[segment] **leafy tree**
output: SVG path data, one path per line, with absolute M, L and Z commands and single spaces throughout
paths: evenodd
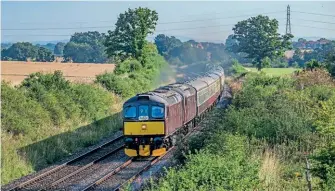
M 323 68 L 324 66 L 322 63 L 317 61 L 318 60 L 313 59 L 309 61 L 306 63 L 306 69 L 312 70 L 316 68 Z
M 298 41 L 298 42 L 305 43 L 307 42 L 307 40 L 303 38 L 299 38 Z
M 47 49 L 51 51 L 52 53 L 54 50 L 55 46 L 56 45 L 52 43 L 48 43 L 45 45 L 36 44 L 37 47 L 42 47 Z
M 315 154 L 310 158 L 312 158 L 314 163 L 315 163 L 313 168 L 312 170 L 313 174 L 321 178 L 322 180 L 321 185 L 323 188 L 323 190 L 330 190 L 334 189 L 335 185 L 335 142 L 331 144 L 327 145 L 327 147 L 321 149 Z
M 64 48 L 64 55 L 65 61 L 69 62 L 84 63 L 88 62 L 92 62 L 92 56 L 93 48 L 89 45 L 85 43 L 78 43 L 70 42 L 66 44 Z
M 1 43 L 1 50 L 9 48 L 9 47 L 13 45 L 10 43 Z
M 285 49 L 290 48 L 290 39 L 293 38 L 293 35 L 289 34 L 281 36 L 277 33 L 279 22 L 275 19 L 271 19 L 267 16 L 258 15 L 260 16 L 248 18 L 249 19 L 238 22 L 233 29 L 234 30 L 234 34 L 233 38 L 238 41 L 237 51 L 247 53 L 247 57 L 253 59 L 253 64 L 256 65 L 257 69 L 260 70 L 262 69 L 262 65 L 261 60 L 266 57 L 268 57 L 271 59 L 275 58 L 283 54 Z
M 10 58 L 14 60 L 21 61 L 25 61 L 29 58 L 34 59 L 37 55 L 37 51 L 38 51 L 37 47 L 32 44 L 28 42 L 17 42 L 19 43 L 14 43 L 11 47 L 2 51 L 1 59 L 3 60 L 7 60 Z
M 232 37 L 234 37 L 234 35 L 229 35 L 226 40 L 225 45 L 226 45 L 226 49 L 231 52 L 235 52 L 237 51 L 238 41 Z
M 85 32 L 75 33 L 75 34 L 71 36 L 70 42 L 66 44 L 63 51 L 65 60 L 67 61 L 71 61 L 81 63 L 89 62 L 92 63 L 105 63 L 107 60 L 107 56 L 105 53 L 105 48 L 103 43 L 105 40 L 105 35 L 104 33 L 100 33 L 96 31 L 88 31 L 90 32 Z
M 140 8 L 130 9 L 124 13 L 120 14 L 116 24 L 116 27 L 114 31 L 109 31 L 105 42 L 105 46 L 107 47 L 106 51 L 109 57 L 112 58 L 116 57 L 123 60 L 130 56 L 135 58 L 139 58 L 142 54 L 142 50 L 146 43 L 146 38 L 148 34 L 152 34 L 155 29 L 158 19 L 158 15 L 156 11 L 146 8 L 138 7 Z
M 171 51 L 171 56 L 174 57 L 178 57 L 180 60 L 181 61 L 186 64 L 191 64 L 203 61 L 207 61 L 208 58 L 207 51 L 204 50 L 199 48 L 193 47 L 188 43 L 185 43 L 181 46 L 177 47 L 172 50 Z
M 178 39 L 173 36 L 169 37 L 163 34 L 160 34 L 155 37 L 155 43 L 157 47 L 159 54 L 163 55 L 164 56 L 168 57 L 170 51 L 175 48 L 181 46 L 183 43 Z
M 61 42 L 58 42 L 55 46 L 54 50 L 54 54 L 59 55 L 63 55 L 63 51 L 65 46 L 65 43 Z
M 39 47 L 37 53 L 36 61 L 46 62 L 50 62 L 54 61 L 54 56 L 50 50 L 46 48 L 42 47 Z
M 297 63 L 299 67 L 304 67 L 303 53 L 302 53 L 300 49 L 296 49 L 292 58 L 291 62 L 295 62 Z

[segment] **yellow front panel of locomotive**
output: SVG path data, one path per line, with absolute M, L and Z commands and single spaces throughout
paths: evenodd
M 164 128 L 164 122 L 158 121 L 160 122 L 156 122 L 153 121 L 149 122 L 124 122 L 124 135 L 162 135 L 165 133 Z

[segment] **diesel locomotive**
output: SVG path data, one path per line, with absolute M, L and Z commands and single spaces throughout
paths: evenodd
M 224 80 L 225 76 L 222 67 L 217 67 L 206 74 L 191 81 L 183 83 L 177 83 L 171 84 L 161 87 L 149 92 L 138 94 L 125 102 L 123 106 L 123 132 L 125 139 L 125 154 L 132 157 L 139 156 L 145 157 L 150 156 L 161 156 L 171 147 L 176 144 L 176 137 L 179 135 L 186 135 L 200 120 L 205 112 L 214 106 L 220 99 L 222 95 L 224 86 Z

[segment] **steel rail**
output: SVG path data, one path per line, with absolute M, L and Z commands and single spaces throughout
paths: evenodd
M 143 167 L 143 168 L 130 178 L 125 181 L 117 186 L 113 191 L 118 191 L 124 186 L 128 183 L 133 181 L 135 179 L 142 173 L 147 170 L 159 161 L 169 152 L 175 148 L 175 146 L 172 147 L 164 154 L 158 157 L 153 158 L 150 162 L 150 163 Z
M 133 162 L 133 158 L 130 158 L 130 159 L 126 161 L 126 162 L 119 166 L 117 168 L 103 176 L 95 181 L 94 182 L 83 189 L 80 191 L 86 191 L 91 189 L 95 187 L 103 182 L 112 176 L 119 172 L 124 168 L 129 165 Z
M 49 175 L 63 168 L 68 165 L 77 161 L 87 156 L 88 155 L 96 152 L 102 148 L 108 145 L 115 143 L 115 142 L 120 140 L 123 136 L 122 134 L 114 139 L 103 144 L 91 150 L 84 153 L 79 156 L 53 168 L 52 168 L 49 170 L 23 182 L 7 190 L 10 191 L 15 191 L 23 188 Z
M 49 186 L 48 186 L 46 190 L 50 190 L 54 187 L 60 183 L 77 174 L 88 168 L 97 163 L 103 160 L 119 151 L 124 148 L 124 145 L 121 146 L 115 149 L 101 157 L 89 163 L 73 172 L 59 179 L 54 182 Z

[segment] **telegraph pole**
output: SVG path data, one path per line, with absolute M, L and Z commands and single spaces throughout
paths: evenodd
M 290 14 L 290 7 L 288 4 L 287 9 L 287 14 L 286 29 L 286 34 L 291 34 L 291 29 Z

